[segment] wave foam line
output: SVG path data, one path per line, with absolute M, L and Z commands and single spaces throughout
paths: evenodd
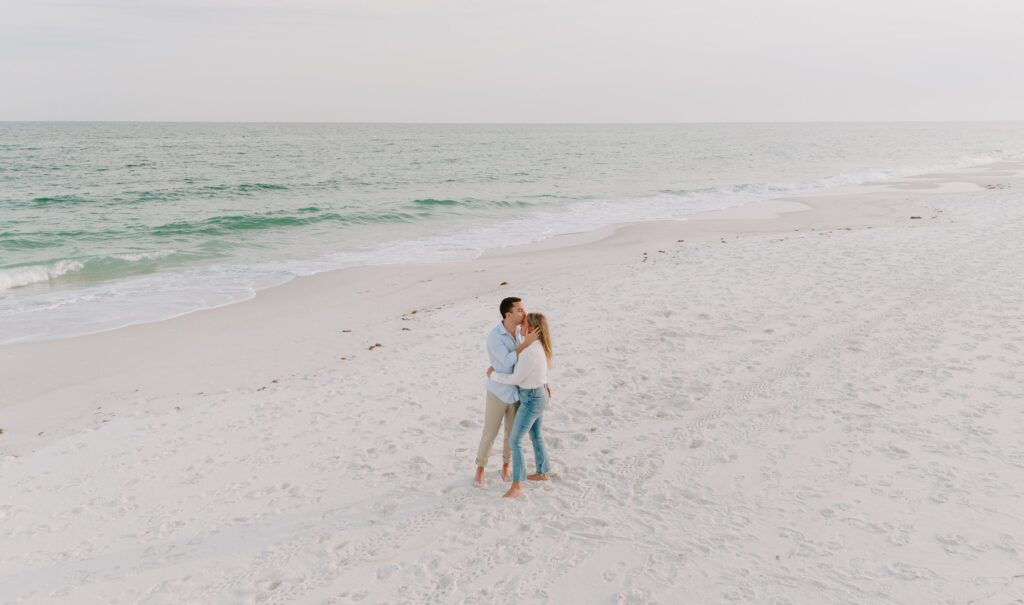
M 0 269 L 0 292 L 30 285 L 49 282 L 71 273 L 76 273 L 88 269 L 92 270 L 112 263 L 130 266 L 135 263 L 162 259 L 177 253 L 175 249 L 164 249 L 150 252 L 128 252 L 84 259 L 63 259 L 50 264 L 21 266 L 4 269 Z
M 48 282 L 64 275 L 82 270 L 85 266 L 82 262 L 75 260 L 62 260 L 50 265 L 39 265 L 18 267 L 0 270 L 0 291 L 4 291 L 39 283 Z

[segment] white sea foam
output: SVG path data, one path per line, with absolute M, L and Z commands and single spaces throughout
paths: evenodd
M 166 249 L 150 252 L 144 252 L 113 254 L 109 257 L 130 262 L 136 262 L 144 260 L 154 260 L 167 257 L 176 254 L 178 250 L 172 249 Z
M 0 291 L 4 291 L 36 284 L 49 282 L 71 273 L 82 271 L 92 259 L 62 259 L 51 264 L 41 265 L 32 265 L 0 269 Z M 150 252 L 139 252 L 115 254 L 97 258 L 109 258 L 129 262 L 137 262 L 145 260 L 155 260 L 167 257 L 176 253 L 176 249 L 164 249 Z
M 294 277 L 296 273 L 287 273 L 279 265 L 269 264 L 263 267 L 239 265 L 211 266 L 180 271 L 140 275 L 97 283 L 83 288 L 67 289 L 51 289 L 23 297 L 0 297 L 0 344 L 76 336 L 137 324 L 161 320 L 242 301 L 254 297 L 257 290 L 283 283 Z
M 0 270 L 0 291 L 4 291 L 39 283 L 47 282 L 69 273 L 80 271 L 85 266 L 82 262 L 75 260 L 61 260 L 49 265 L 41 265 L 17 267 Z

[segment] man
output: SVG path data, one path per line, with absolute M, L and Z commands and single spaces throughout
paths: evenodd
M 486 387 L 485 421 L 476 461 L 477 465 L 475 483 L 482 487 L 484 483 L 484 470 L 491 448 L 504 420 L 504 427 L 502 478 L 506 481 L 511 480 L 511 452 L 509 440 L 516 412 L 519 406 L 518 387 L 488 380 Z M 503 373 L 512 373 L 520 353 L 539 338 L 537 332 L 520 339 L 520 330 L 527 316 L 520 298 L 510 297 L 502 300 L 499 306 L 502 322 L 493 329 L 487 338 L 487 350 L 491 366 L 497 371 Z

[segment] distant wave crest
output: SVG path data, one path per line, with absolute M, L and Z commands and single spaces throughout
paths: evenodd
M 720 196 L 724 200 L 730 200 L 732 205 L 777 196 L 800 194 L 848 186 L 877 182 L 885 182 L 909 176 L 924 175 L 994 163 L 998 158 L 987 156 L 963 156 L 958 161 L 926 166 L 871 170 L 858 173 L 843 173 L 803 182 L 785 182 L 745 183 L 729 186 L 695 189 L 661 189 L 659 193 L 670 196 L 689 197 L 701 197 Z
M 412 202 L 414 205 L 430 207 L 433 206 L 451 206 L 468 205 L 467 201 L 462 201 L 450 199 L 440 199 L 427 198 L 423 199 L 417 199 Z
M 521 201 L 497 200 L 483 200 L 472 198 L 458 199 L 446 199 L 425 198 L 413 200 L 411 204 L 415 207 L 428 209 L 437 208 L 455 207 L 476 208 L 486 208 L 488 207 L 499 208 L 525 207 L 531 205 Z
M 402 209 L 354 212 L 350 213 L 329 212 L 315 206 L 305 207 L 294 210 L 215 216 L 196 221 L 182 221 L 161 225 L 152 229 L 152 234 L 157 236 L 220 235 L 240 231 L 251 231 L 306 226 L 321 223 L 332 223 L 342 225 L 360 225 L 406 223 L 417 221 L 447 208 L 488 208 L 503 209 L 529 206 L 527 202 L 501 200 L 493 201 L 470 199 L 455 200 L 447 199 L 423 198 L 414 200 Z
M 76 195 L 58 195 L 54 196 L 46 196 L 33 198 L 31 201 L 35 204 L 43 205 L 66 204 L 88 203 L 92 200 Z
M 347 214 L 332 212 L 322 212 L 315 208 L 306 208 L 293 212 L 281 211 L 275 212 L 217 216 L 197 221 L 184 221 L 165 224 L 152 229 L 152 234 L 160 236 L 206 235 L 218 235 L 238 231 L 248 231 L 303 226 L 325 222 L 354 225 L 410 222 L 417 219 L 416 215 L 403 212 L 362 212 Z
M 258 183 L 222 184 L 177 187 L 157 189 L 127 190 L 115 195 L 108 195 L 97 199 L 93 199 L 79 195 L 45 195 L 32 198 L 29 203 L 38 206 L 45 205 L 49 206 L 69 204 L 108 204 L 162 202 L 192 199 L 202 199 L 222 197 L 250 197 L 261 192 L 285 191 L 291 189 L 287 185 L 272 183 Z

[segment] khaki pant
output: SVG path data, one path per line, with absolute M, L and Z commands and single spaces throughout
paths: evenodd
M 479 447 L 476 462 L 479 467 L 485 467 L 492 446 L 501 426 L 504 419 L 503 462 L 507 464 L 511 462 L 510 436 L 516 413 L 520 405 L 518 401 L 512 404 L 506 403 L 489 391 L 487 391 L 486 400 L 484 428 Z

